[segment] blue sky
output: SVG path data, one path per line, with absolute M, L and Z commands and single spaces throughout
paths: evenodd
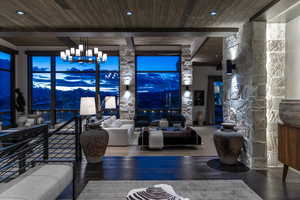
M 33 72 L 34 71 L 50 71 L 51 65 L 51 57 L 47 56 L 48 57 L 44 56 L 36 56 L 32 57 Z
M 73 63 L 66 61 L 61 60 L 60 57 L 56 57 L 56 71 L 95 71 L 95 64 L 77 63 Z M 51 61 L 51 57 L 49 56 L 34 56 L 32 61 L 33 65 L 33 71 L 50 71 Z M 108 58 L 106 62 L 102 63 L 100 63 L 100 70 L 105 71 L 119 71 L 119 57 L 117 56 L 108 56 Z
M 177 65 L 178 65 L 180 61 L 180 57 L 178 56 L 137 56 L 136 62 L 138 71 L 177 71 Z
M 0 68 L 7 69 L 11 68 L 10 67 L 10 55 L 6 53 L 0 51 Z

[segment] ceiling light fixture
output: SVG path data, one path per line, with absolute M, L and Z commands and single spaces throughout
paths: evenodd
M 132 16 L 133 14 L 133 12 L 129 10 L 129 11 L 126 12 L 127 17 L 128 16 Z
M 95 63 L 106 62 L 108 57 L 109 56 L 101 51 L 100 51 L 98 47 L 90 48 L 88 44 L 88 40 L 86 37 L 86 40 L 81 40 L 80 38 L 80 44 L 76 47 L 72 47 L 63 51 L 60 52 L 60 56 L 62 60 L 71 62 L 86 63 Z
M 215 11 L 211 11 L 210 14 L 212 16 L 216 16 L 217 14 L 217 12 Z
M 25 13 L 25 12 L 20 10 L 16 10 L 16 14 L 20 15 L 24 15 Z

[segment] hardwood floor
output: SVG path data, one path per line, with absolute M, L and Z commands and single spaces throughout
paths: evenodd
M 78 177 L 76 189 L 79 194 L 81 192 L 89 180 L 196 180 L 219 179 L 241 179 L 260 196 L 264 199 L 269 200 L 300 200 L 300 175 L 290 171 L 288 175 L 286 184 L 281 182 L 282 169 L 276 168 L 265 170 L 252 170 L 245 172 L 236 173 L 216 170 L 208 167 L 207 162 L 216 157 L 203 157 L 163 156 L 141 156 L 139 157 L 104 157 L 103 161 L 99 164 L 88 164 L 84 161 L 78 165 L 77 177 Z M 70 196 L 71 192 L 70 188 L 63 193 L 59 199 L 65 199 Z

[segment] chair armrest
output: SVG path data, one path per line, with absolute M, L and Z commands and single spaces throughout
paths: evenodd
M 123 123 L 121 124 L 129 124 L 134 125 L 134 120 L 127 120 L 123 119 L 119 121 Z
M 126 128 L 105 128 L 103 129 L 109 132 L 109 133 L 116 134 L 127 134 L 128 133 L 128 129 Z

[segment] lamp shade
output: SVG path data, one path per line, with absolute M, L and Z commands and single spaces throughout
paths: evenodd
M 95 115 L 96 113 L 96 107 L 95 98 L 93 97 L 83 97 L 81 98 L 80 107 L 80 115 Z
M 116 97 L 114 96 L 106 96 L 105 99 L 105 109 L 116 109 Z

